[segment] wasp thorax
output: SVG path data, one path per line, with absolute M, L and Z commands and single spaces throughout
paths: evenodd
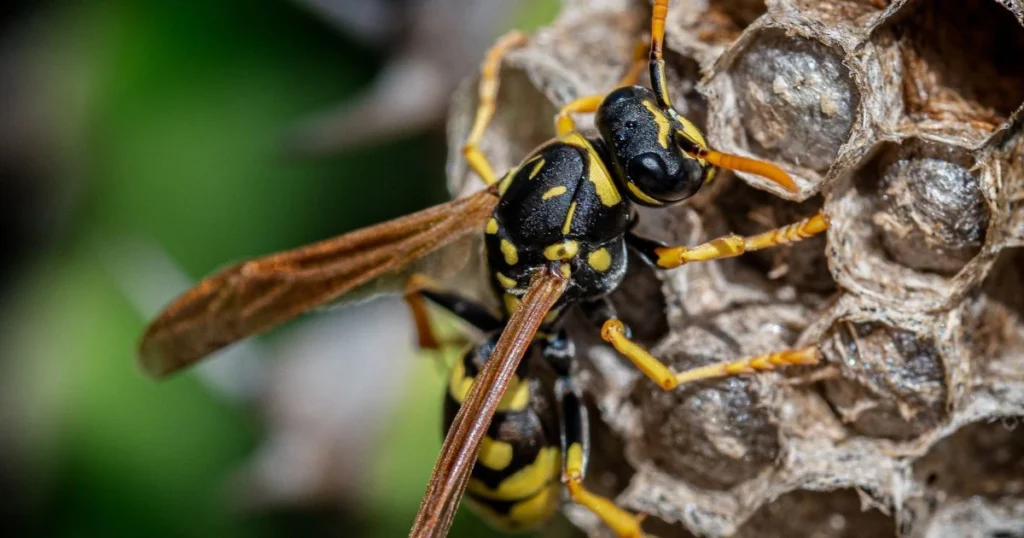
M 679 119 L 660 108 L 652 91 L 646 88 L 634 86 L 617 89 L 608 95 L 599 108 L 595 120 L 604 141 L 608 144 L 614 176 L 621 190 L 632 200 L 643 205 L 658 206 L 682 201 L 694 195 L 704 183 L 708 166 L 687 153 L 678 142 L 680 136 L 698 145 L 704 144 L 702 136 L 697 132 L 695 142 L 692 125 L 685 126 Z

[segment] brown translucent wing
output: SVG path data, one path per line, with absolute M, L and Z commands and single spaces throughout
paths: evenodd
M 140 342 L 138 360 L 148 374 L 163 376 L 178 370 L 231 343 L 274 327 L 311 309 L 333 302 L 357 288 L 371 286 L 374 280 L 391 274 L 441 248 L 456 242 L 482 227 L 499 200 L 493 188 L 402 217 L 303 247 L 240 263 L 208 277 L 173 301 L 147 328 Z
M 517 367 L 533 339 L 545 316 L 563 293 L 568 283 L 559 271 L 547 269 L 536 273 L 521 303 L 506 325 L 490 357 L 474 382 L 469 394 L 461 406 L 446 436 L 409 538 L 440 538 L 446 536 L 468 481 L 479 451 L 481 441 Z

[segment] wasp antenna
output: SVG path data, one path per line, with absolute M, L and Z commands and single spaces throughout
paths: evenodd
M 652 88 L 655 93 L 659 106 L 664 109 L 673 109 L 667 89 L 667 83 L 663 55 L 663 49 L 665 33 L 665 26 L 668 8 L 669 0 L 656 0 L 652 9 L 651 32 L 651 44 L 649 60 L 650 77 Z
M 793 179 L 783 169 L 772 163 L 707 149 L 702 149 L 697 152 L 697 156 L 718 167 L 731 170 L 755 174 L 770 180 L 792 193 L 798 192 L 798 188 Z

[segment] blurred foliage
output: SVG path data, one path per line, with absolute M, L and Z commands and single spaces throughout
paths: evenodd
M 294 122 L 367 85 L 382 60 L 287 2 L 90 0 L 41 4 L 21 15 L 18 29 L 40 47 L 31 72 L 56 140 L 47 165 L 54 174 L 51 196 L 71 202 L 50 206 L 69 214 L 39 217 L 64 224 L 23 273 L 5 284 L 0 368 L 6 374 L 8 430 L 0 441 L 14 445 L 23 463 L 0 478 L 18 477 L 17 521 L 33 536 L 270 536 L 304 534 L 399 536 L 407 531 L 439 447 L 441 373 L 427 360 L 405 375 L 418 377 L 379 452 L 374 486 L 365 505 L 322 513 L 245 515 L 232 507 L 228 480 L 259 439 L 260 426 L 249 412 L 219 400 L 191 373 L 157 385 L 139 374 L 131 354 L 145 320 L 124 295 L 115 247 L 126 240 L 159 244 L 193 279 L 238 258 L 290 247 L 405 213 L 444 199 L 444 143 L 438 132 L 315 161 L 290 159 L 280 151 L 280 137 Z M 535 26 L 554 15 L 555 0 L 530 0 L 512 26 Z M 454 536 L 489 534 L 471 515 L 461 513 Z

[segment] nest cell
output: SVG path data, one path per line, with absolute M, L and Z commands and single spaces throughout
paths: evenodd
M 913 269 L 954 275 L 979 252 L 984 242 L 990 216 L 977 175 L 971 171 L 972 159 L 965 150 L 944 144 L 930 143 L 915 139 L 898 146 L 890 146 L 864 170 L 873 176 L 877 207 L 872 218 L 886 253 L 896 262 Z
M 874 38 L 881 45 L 898 47 L 903 69 L 903 93 L 907 114 L 913 119 L 926 119 L 972 121 L 993 129 L 1008 118 L 1024 101 L 1024 71 L 1019 63 L 1024 55 L 1024 28 L 1011 11 L 994 0 L 913 0 L 904 6 L 879 29 Z
M 775 464 L 780 452 L 778 426 L 770 402 L 775 390 L 767 387 L 771 380 L 764 377 L 744 376 L 698 383 L 663 392 L 644 377 L 636 384 L 632 397 L 640 413 L 643 452 L 658 468 L 695 486 L 708 489 L 726 489 L 751 478 Z M 652 350 L 676 371 L 706 364 L 785 348 L 795 335 L 787 331 L 771 332 L 768 325 L 787 315 L 777 306 L 749 306 L 725 313 L 693 319 L 683 328 L 674 330 L 675 336 Z M 737 330 L 746 337 L 733 338 Z
M 859 93 L 840 52 L 818 41 L 790 35 L 780 29 L 769 28 L 761 31 L 748 42 L 728 71 L 731 79 L 740 118 L 750 151 L 770 160 L 782 160 L 801 167 L 822 172 L 829 168 L 849 136 L 858 111 Z
M 947 416 L 946 402 L 945 369 L 942 358 L 932 337 L 914 331 L 877 322 L 858 322 L 838 320 L 821 346 L 830 364 L 838 364 L 844 375 L 824 382 L 824 395 L 838 415 L 860 434 L 896 440 L 910 440 L 939 425 Z
M 822 207 L 822 200 L 819 195 L 799 203 L 784 200 L 772 194 L 756 189 L 741 181 L 732 181 L 729 186 L 715 198 L 715 204 L 720 207 L 731 232 L 749 236 L 797 222 L 812 215 Z M 760 273 L 768 276 L 769 280 L 790 285 L 799 290 L 827 296 L 836 290 L 836 284 L 829 270 L 825 254 L 826 246 L 826 236 L 821 234 L 794 244 L 748 253 L 741 258 L 742 263 L 749 263 Z

